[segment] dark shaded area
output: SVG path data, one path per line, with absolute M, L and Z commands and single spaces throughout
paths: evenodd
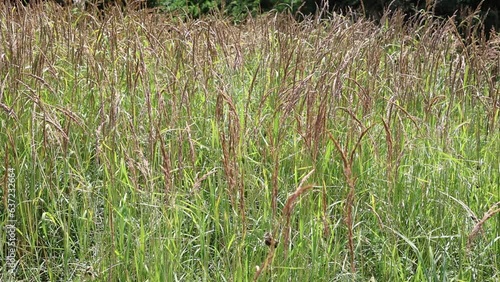
M 10 4 L 15 5 L 25 5 L 23 6 L 34 5 L 39 4 L 43 2 L 47 2 L 47 0 L 9 0 Z M 62 6 L 64 6 L 69 5 L 73 3 L 72 0 L 50 0 Z
M 500 0 L 487 0 L 483 1 L 477 0 L 451 0 L 431 1 L 435 3 L 427 4 L 425 0 L 329 0 L 305 0 L 304 5 L 300 10 L 305 13 L 315 13 L 318 7 L 322 7 L 326 5 L 330 11 L 333 11 L 345 13 L 350 10 L 353 10 L 368 18 L 376 20 L 381 18 L 386 11 L 392 12 L 396 10 L 401 10 L 409 18 L 413 15 L 422 10 L 431 12 L 436 16 L 445 18 L 455 16 L 458 24 L 474 11 L 478 10 L 478 19 L 482 19 L 486 32 L 490 31 L 492 28 L 498 31 L 500 27 L 500 20 L 499 16 L 500 4 Z
M 343 13 L 354 11 L 357 15 L 376 20 L 380 19 L 386 12 L 402 11 L 408 18 L 422 10 L 431 12 L 436 16 L 445 18 L 454 16 L 458 24 L 474 11 L 478 10 L 476 24 L 480 19 L 484 25 L 484 30 L 488 33 L 491 29 L 500 30 L 500 0 L 438 0 L 434 1 L 416 0 L 298 0 L 244 0 L 240 1 L 234 0 L 84 0 L 87 5 L 103 10 L 108 6 L 117 5 L 124 7 L 128 4 L 138 8 L 159 7 L 166 11 L 181 9 L 195 18 L 215 10 L 220 10 L 236 19 L 242 18 L 249 13 L 254 15 L 258 13 L 274 10 L 281 11 L 287 10 L 296 14 L 299 18 L 316 13 L 321 9 Z M 13 3 L 21 3 L 25 5 L 45 1 L 53 1 L 63 6 L 70 5 L 77 0 L 9 0 Z M 426 2 L 434 2 L 429 4 Z
M 35 5 L 44 2 L 54 2 L 62 6 L 67 6 L 75 4 L 77 2 L 83 2 L 86 6 L 95 7 L 101 10 L 109 6 L 118 6 L 125 7 L 130 5 L 137 8 L 141 8 L 154 7 L 158 5 L 156 0 L 10 0 L 10 4 L 20 4 L 26 6 L 31 5 Z

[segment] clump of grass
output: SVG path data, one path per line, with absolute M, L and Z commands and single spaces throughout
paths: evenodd
M 2 264 L 2 280 L 33 280 L 112 281 L 285 280 L 323 281 L 352 279 L 385 281 L 460 280 L 490 281 L 499 277 L 498 203 L 499 199 L 499 56 L 498 33 L 492 32 L 489 39 L 471 33 L 464 41 L 457 31 L 481 29 L 480 25 L 439 20 L 424 12 L 405 22 L 402 14 L 387 15 L 378 23 L 335 14 L 296 22 L 289 14 L 265 14 L 235 25 L 221 14 L 193 20 L 147 11 L 112 9 L 100 14 L 71 7 L 62 8 L 50 2 L 20 9 L 0 3 L 0 152 L 5 157 L 1 169 L 3 211 L 8 210 L 8 168 L 15 168 L 16 266 L 12 276 Z M 8 224 L 7 212 L 0 213 L 0 230 Z M 481 220 L 470 220 L 468 216 L 487 211 Z M 261 239 L 270 231 L 270 246 Z M 1 249 L 8 248 L 2 236 Z

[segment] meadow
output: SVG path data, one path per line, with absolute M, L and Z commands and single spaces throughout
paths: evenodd
M 16 8 L 0 3 L 0 175 L 2 203 L 0 207 L 0 281 L 500 281 L 500 34 L 492 32 L 487 40 L 473 14 L 458 24 L 423 12 L 405 22 L 403 14 L 386 15 L 379 23 L 339 14 L 311 16 L 299 22 L 287 14 L 264 14 L 235 23 L 221 14 L 195 19 L 153 12 L 112 9 L 102 14 L 47 3 L 31 8 Z

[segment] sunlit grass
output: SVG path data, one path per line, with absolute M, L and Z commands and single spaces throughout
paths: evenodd
M 263 15 L 234 26 L 229 19 L 218 16 L 182 21 L 163 14 L 113 10 L 102 16 L 48 4 L 23 11 L 2 4 L 0 27 L 0 114 L 3 187 L 8 187 L 8 168 L 16 168 L 16 259 L 15 278 L 8 275 L 8 265 L 2 266 L 2 279 L 41 281 L 248 281 L 254 279 L 265 281 L 493 281 L 499 280 L 500 224 L 496 203 L 500 202 L 499 82 L 499 36 L 493 32 L 489 41 L 477 36 L 462 40 L 455 25 L 421 14 L 404 26 L 402 15 L 384 18 L 381 26 L 339 15 L 297 22 L 287 15 Z M 8 222 L 8 190 L 4 188 L 0 228 L 4 230 Z M 278 242 L 275 249 L 265 244 L 265 233 Z

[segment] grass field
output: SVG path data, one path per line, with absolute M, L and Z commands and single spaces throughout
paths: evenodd
M 141 11 L 121 13 L 115 9 L 102 16 L 49 4 L 24 11 L 0 3 L 0 170 L 3 202 L 0 209 L 1 281 L 500 281 L 500 34 L 492 33 L 489 40 L 476 36 L 473 16 L 458 25 L 420 14 L 405 26 L 401 15 L 383 18 L 380 25 L 339 15 L 296 22 L 290 16 L 270 14 L 249 19 L 237 25 L 220 15 L 193 20 Z M 464 41 L 458 31 L 470 34 Z

